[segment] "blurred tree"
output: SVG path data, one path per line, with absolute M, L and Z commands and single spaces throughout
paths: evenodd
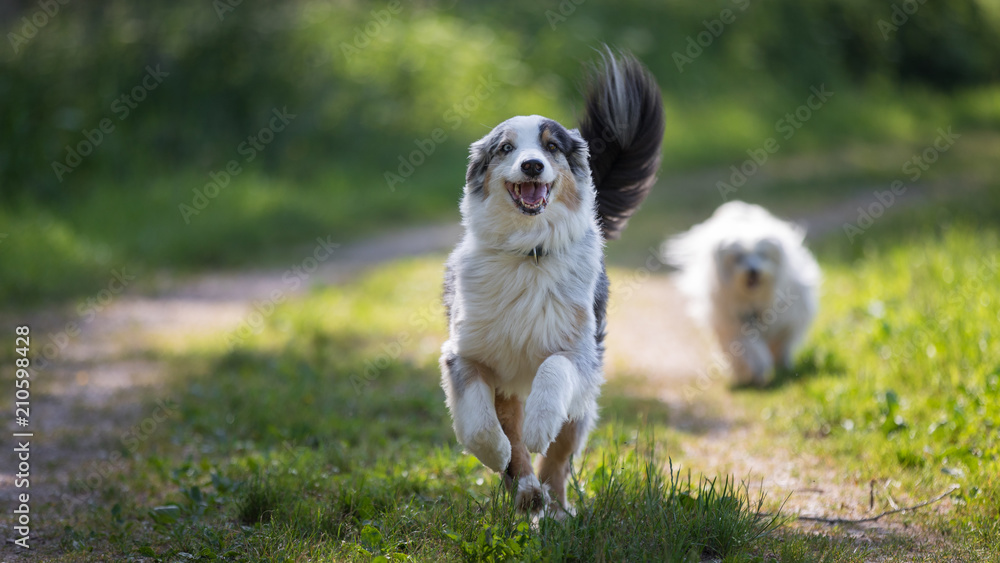
M 995 7 L 984 0 L 958 0 L 944 4 L 908 0 L 882 4 L 857 0 L 676 2 L 627 1 L 610 5 L 513 1 L 504 4 L 419 1 L 371 3 L 357 1 L 273 0 L 218 5 L 202 0 L 142 3 L 113 0 L 98 4 L 61 4 L 57 14 L 41 16 L 37 1 L 0 1 L 0 20 L 10 47 L 0 50 L 0 131 L 6 140 L 0 152 L 0 198 L 72 199 L 80 183 L 66 180 L 91 173 L 125 176 L 184 166 L 205 169 L 231 158 L 240 142 L 263 126 L 271 109 L 285 107 L 302 117 L 263 153 L 259 165 L 287 172 L 332 165 L 331 154 L 345 162 L 396 156 L 400 147 L 385 140 L 424 138 L 440 127 L 473 139 L 489 124 L 530 107 L 558 118 L 572 117 L 579 63 L 593 57 L 590 48 L 604 41 L 636 50 L 662 79 L 665 90 L 696 98 L 760 83 L 779 91 L 846 77 L 860 88 L 874 78 L 946 91 L 1000 80 L 1000 25 Z M 671 53 L 728 7 L 739 13 L 684 80 L 679 80 Z M 124 116 L 113 104 L 142 84 L 150 66 L 161 68 L 169 76 Z M 54 169 L 72 159 L 68 154 L 90 138 L 106 118 L 115 128 L 61 177 Z M 491 77 L 504 85 L 502 94 L 476 99 L 477 85 Z

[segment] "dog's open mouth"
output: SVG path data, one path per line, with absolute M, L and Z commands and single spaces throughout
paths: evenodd
M 551 186 L 549 183 L 531 182 L 514 183 L 506 181 L 505 185 L 513 200 L 524 214 L 531 215 L 535 215 L 542 212 L 547 204 Z

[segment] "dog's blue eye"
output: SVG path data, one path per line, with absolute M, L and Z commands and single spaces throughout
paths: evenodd
M 509 153 L 509 152 L 513 151 L 514 147 L 509 143 L 504 143 L 501 147 L 501 151 L 505 153 Z

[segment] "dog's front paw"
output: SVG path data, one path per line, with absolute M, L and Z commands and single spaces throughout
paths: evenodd
M 735 380 L 738 385 L 764 387 L 769 384 L 775 374 L 772 368 L 760 363 L 753 363 L 749 362 L 742 365 L 737 365 L 734 370 Z
M 525 416 L 523 426 L 523 441 L 529 452 L 545 454 L 549 446 L 556 438 L 567 418 L 565 408 L 558 409 L 532 403 L 530 396 L 525 408 Z
M 462 442 L 468 451 L 488 467 L 497 472 L 503 472 L 510 462 L 511 458 L 511 445 L 499 424 L 495 424 L 464 435 Z
M 766 386 L 774 377 L 774 363 L 769 350 L 764 346 L 754 343 L 746 343 L 743 349 L 743 353 L 732 358 L 732 366 L 736 382 L 740 385 Z
M 539 511 L 547 507 L 551 501 L 547 490 L 539 481 L 537 477 L 533 475 L 527 475 L 518 479 L 515 501 L 516 508 L 520 511 L 534 513 Z
M 576 373 L 572 363 L 565 356 L 553 355 L 546 359 L 537 371 L 532 390 L 525 402 L 522 429 L 524 444 L 530 452 L 545 454 L 550 444 L 555 440 L 563 425 L 568 419 L 568 410 Z

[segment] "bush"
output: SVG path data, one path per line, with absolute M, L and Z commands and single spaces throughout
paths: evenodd
M 947 4 L 905 2 L 883 7 L 859 0 L 779 1 L 764 5 L 735 0 L 708 6 L 693 2 L 676 5 L 634 1 L 611 6 L 587 5 L 543 11 L 535 2 L 517 1 L 503 6 L 348 2 L 335 4 L 306 0 L 245 3 L 220 12 L 201 0 L 149 4 L 117 1 L 93 5 L 65 5 L 29 38 L 20 22 L 39 8 L 26 2 L 6 27 L 24 40 L 0 56 L 0 128 L 11 140 L 0 153 L 0 180 L 6 200 L 22 197 L 69 200 L 90 184 L 73 181 L 86 172 L 108 177 L 143 177 L 182 166 L 205 170 L 233 158 L 241 141 L 264 126 L 273 108 L 286 108 L 302 117 L 262 152 L 256 165 L 296 176 L 330 164 L 332 154 L 341 162 L 382 157 L 392 160 L 401 149 L 385 140 L 423 138 L 442 125 L 473 139 L 489 124 L 530 107 L 558 118 L 571 118 L 580 61 L 593 58 L 589 48 L 603 42 L 633 48 L 661 78 L 665 89 L 696 98 L 746 82 L 796 89 L 846 76 L 861 84 L 880 76 L 899 84 L 915 83 L 940 90 L 997 81 L 1000 70 L 1000 24 L 980 0 Z M 673 54 L 726 8 L 738 13 L 698 62 L 695 72 L 678 81 Z M 170 75 L 133 105 L 122 99 L 142 84 L 151 66 Z M 75 167 L 67 146 L 89 152 L 87 143 L 104 119 L 113 127 Z M 482 79 L 493 76 L 504 84 L 504 96 L 473 97 Z

